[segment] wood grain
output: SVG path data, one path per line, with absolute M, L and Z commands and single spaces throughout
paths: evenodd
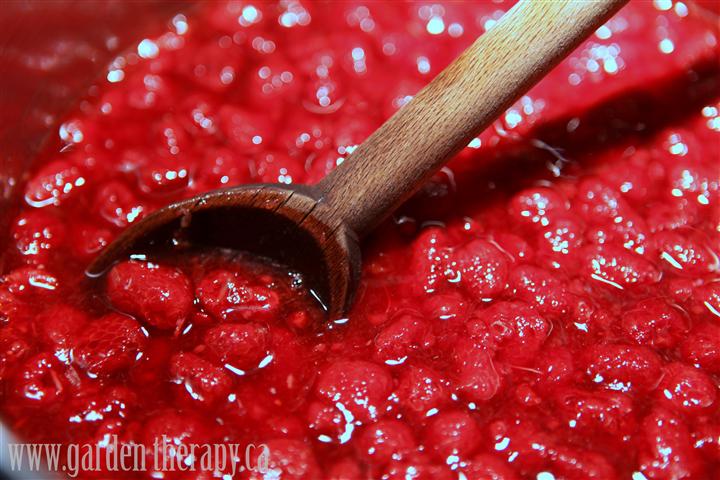
M 450 158 L 464 147 L 616 11 L 628 0 L 526 0 L 518 3 L 447 68 L 360 146 L 333 172 L 318 184 L 322 201 L 334 215 L 362 238 L 411 195 Z

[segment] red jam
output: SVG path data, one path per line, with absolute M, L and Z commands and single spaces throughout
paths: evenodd
M 59 139 L 49 144 L 24 187 L 24 203 L 13 221 L 0 284 L 0 413 L 10 428 L 26 441 L 102 444 L 110 437 L 148 445 L 164 435 L 176 443 L 266 443 L 270 452 L 268 479 L 466 479 L 562 478 L 705 479 L 720 472 L 720 236 L 720 120 L 717 16 L 693 3 L 633 1 L 451 162 L 364 245 L 364 273 L 355 306 L 347 319 L 325 320 L 298 276 L 231 252 L 188 252 L 165 258 L 135 259 L 115 265 L 100 288 L 82 275 L 87 262 L 125 227 L 167 202 L 216 188 L 251 182 L 312 183 L 321 178 L 511 6 L 507 2 L 423 3 L 332 2 L 210 3 L 192 14 L 175 16 L 165 30 L 112 62 L 106 75 L 59 127 Z M 86 478 L 220 478 L 226 472 L 84 472 Z M 238 478 L 263 478 L 263 473 L 245 471 Z

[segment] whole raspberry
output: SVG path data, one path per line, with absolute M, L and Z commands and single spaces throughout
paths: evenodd
M 125 261 L 114 266 L 108 275 L 107 284 L 107 294 L 113 305 L 120 310 L 132 315 L 151 326 L 162 329 L 173 329 L 182 325 L 191 313 L 194 297 L 189 279 L 180 271 L 174 268 L 149 262 L 131 261 Z
M 217 367 L 208 361 L 192 353 L 181 352 L 173 356 L 170 361 L 169 373 L 171 382 L 181 386 L 181 394 L 187 394 L 194 400 L 204 404 L 212 404 L 222 400 L 227 396 L 232 386 L 232 379 L 223 368 Z
M 262 448 L 258 448 L 253 452 L 254 456 L 250 460 L 267 461 L 268 472 L 264 474 L 259 472 L 251 472 L 250 480 L 263 480 L 269 478 L 281 478 L 291 480 L 318 479 L 322 477 L 320 470 L 311 447 L 301 440 L 289 439 L 275 439 L 266 442 L 267 449 L 265 453 Z M 267 459 L 263 460 L 258 457 L 262 455 L 270 455 Z
M 459 477 L 458 473 L 451 471 L 447 464 L 447 459 L 437 460 L 432 457 L 430 453 L 410 453 L 407 459 L 390 462 L 385 468 L 383 474 L 377 477 L 390 480 L 405 480 L 409 478 L 416 480 L 453 480 Z M 475 478 L 469 476 L 466 478 Z
M 16 364 L 33 353 L 34 346 L 27 334 L 10 327 L 0 328 L 0 381 L 13 373 Z
M 704 275 L 711 274 L 718 271 L 718 256 L 710 250 L 705 241 L 691 231 L 676 231 L 661 231 L 654 236 L 658 258 L 658 263 L 664 264 L 664 270 L 693 278 Z
M 604 245 L 589 246 L 581 249 L 581 257 L 586 275 L 591 279 L 602 285 L 619 290 L 628 289 L 634 289 L 655 284 L 661 279 L 662 274 L 654 264 L 640 255 L 624 248 L 608 244 Z
M 645 477 L 651 479 L 674 478 L 706 478 L 703 464 L 699 452 L 693 448 L 692 439 L 687 425 L 678 415 L 667 409 L 657 406 L 642 420 L 642 429 L 639 437 L 638 458 L 639 469 Z
M 142 218 L 148 211 L 148 206 L 136 196 L 136 194 L 126 185 L 119 181 L 115 181 L 106 184 L 97 191 L 94 204 L 100 217 L 116 227 L 125 227 L 134 222 Z
M 512 364 L 523 365 L 531 361 L 539 351 L 550 332 L 550 324 L 526 304 L 522 302 L 498 302 L 486 309 L 475 313 L 487 327 L 496 345 L 499 358 Z
M 683 358 L 689 363 L 698 365 L 708 372 L 717 374 L 720 373 L 720 325 L 706 323 L 696 326 L 682 341 L 680 347 L 680 351 Z
M 381 361 L 394 360 L 400 360 L 414 353 L 428 348 L 434 344 L 434 336 L 428 323 L 421 317 L 409 314 L 402 314 L 390 324 L 384 327 L 376 337 L 374 342 L 377 356 Z
M 624 345 L 612 343 L 593 346 L 584 355 L 586 368 L 585 373 L 591 382 L 602 385 L 606 388 L 619 391 L 648 391 L 654 389 L 661 376 L 661 361 L 657 354 L 649 348 L 631 345 Z
M 385 403 L 392 388 L 392 378 L 385 368 L 376 364 L 360 360 L 340 360 L 331 363 L 319 377 L 315 387 L 317 396 L 326 400 L 334 405 L 339 403 L 359 421 L 366 422 L 377 418 L 382 415 Z
M 579 431 L 583 431 L 590 435 L 599 432 L 607 433 L 619 437 L 631 434 L 636 426 L 632 398 L 625 393 L 610 391 L 593 391 L 570 387 L 561 387 L 552 392 L 552 400 L 557 409 L 556 416 Z
M 404 454 L 411 452 L 415 447 L 416 443 L 411 430 L 409 426 L 402 422 L 397 420 L 380 420 L 380 421 L 366 427 L 357 439 L 356 444 L 358 449 L 359 455 L 369 463 L 382 465 L 402 458 Z
M 658 396 L 661 402 L 669 405 L 678 411 L 691 416 L 701 415 L 712 411 L 717 402 L 718 394 L 718 388 L 711 378 L 701 370 L 679 362 L 674 362 L 664 367 L 664 375 L 658 387 Z
M 669 305 L 661 299 L 651 299 L 640 302 L 622 314 L 620 321 L 622 331 L 626 338 L 640 345 L 657 348 L 672 348 L 684 337 L 688 329 L 687 320 L 682 312 L 676 308 Z
M 438 373 L 427 367 L 421 366 L 409 366 L 401 375 L 399 384 L 396 390 L 396 395 L 401 406 L 408 412 L 416 417 L 423 418 L 432 413 L 433 409 L 437 410 L 442 407 L 450 401 L 450 396 L 447 390 L 447 380 L 444 380 Z
M 473 453 L 480 444 L 480 430 L 475 421 L 469 413 L 455 410 L 442 412 L 433 418 L 425 432 L 425 441 L 435 453 L 439 460 L 445 460 L 451 455 L 457 455 L 464 458 Z
M 509 259 L 506 254 L 489 242 L 484 240 L 476 239 L 452 251 L 450 255 L 450 260 L 445 272 L 446 280 L 452 283 L 456 283 L 477 301 L 487 298 L 491 298 L 497 295 L 505 289 L 508 278 Z
M 56 403 L 62 395 L 68 393 L 69 385 L 64 375 L 65 369 L 64 365 L 52 355 L 46 353 L 42 353 L 30 358 L 19 366 L 14 382 L 14 393 L 21 404 L 29 406 L 47 407 Z
M 143 423 L 139 438 L 141 443 L 145 446 L 148 457 L 147 464 L 151 469 L 156 465 L 165 470 L 182 468 L 194 464 L 195 468 L 199 468 L 197 464 L 199 458 L 191 457 L 189 447 L 194 444 L 198 445 L 208 443 L 212 440 L 212 434 L 204 419 L 189 411 L 163 410 L 149 414 Z M 181 444 L 185 449 L 180 449 Z M 159 458 L 154 458 L 156 453 Z
M 509 203 L 508 212 L 511 220 L 521 226 L 534 228 L 548 226 L 559 214 L 563 214 L 567 209 L 567 202 L 560 194 L 551 188 L 539 187 L 524 190 L 515 195 Z
M 509 282 L 515 293 L 516 298 L 525 302 L 537 309 L 542 315 L 557 316 L 567 313 L 569 306 L 567 286 L 550 271 L 529 265 L 523 265 L 518 267 L 511 272 Z
M 48 309 L 40 314 L 36 319 L 36 323 L 40 328 L 40 339 L 47 345 L 54 349 L 56 356 L 67 357 L 68 351 L 73 345 L 75 340 L 89 320 L 89 316 L 85 313 L 69 305 L 59 304 Z
M 59 290 L 61 286 L 57 276 L 47 270 L 42 268 L 24 267 L 20 267 L 9 272 L 0 278 L 0 283 L 9 293 L 22 300 L 37 300 L 41 298 L 46 298 L 51 296 Z
M 461 469 L 462 474 L 467 478 L 487 479 L 498 480 L 520 480 L 518 474 L 511 468 L 510 464 L 490 454 L 483 453 L 474 456 L 471 460 L 464 460 Z
M 267 354 L 268 329 L 264 326 L 253 323 L 245 324 L 225 324 L 214 327 L 207 331 L 204 337 L 205 344 L 213 357 L 223 363 L 227 363 L 242 369 L 257 367 L 258 363 Z
M 226 270 L 216 270 L 205 275 L 200 282 L 196 290 L 197 296 L 205 309 L 216 318 L 223 321 L 246 321 L 270 318 L 280 309 L 280 300 L 276 292 L 265 286 L 253 283 L 240 274 Z
M 432 227 L 423 230 L 414 241 L 412 248 L 410 267 L 412 275 L 416 276 L 418 280 L 412 283 L 415 294 L 431 293 L 437 290 L 444 282 L 444 271 L 447 263 L 448 247 L 449 242 L 447 234 L 443 229 L 436 227 Z
M 44 210 L 35 210 L 20 215 L 13 225 L 11 234 L 16 248 L 26 261 L 33 264 L 45 264 L 53 253 L 64 244 L 66 236 L 66 228 L 62 221 L 56 216 L 51 214 Z
M 86 185 L 86 179 L 81 167 L 64 160 L 56 160 L 46 165 L 27 183 L 25 191 L 25 202 L 34 207 L 56 206 L 69 199 L 77 196 L 78 192 Z
M 146 334 L 132 317 L 116 313 L 111 313 L 97 319 L 90 321 L 74 342 L 72 353 L 75 363 L 91 376 L 108 376 L 129 368 L 139 359 L 145 347 L 147 340 Z
M 453 358 L 456 369 L 455 385 L 464 396 L 475 402 L 485 402 L 494 397 L 500 389 L 501 378 L 496 369 L 492 353 L 472 339 L 460 338 L 453 350 Z

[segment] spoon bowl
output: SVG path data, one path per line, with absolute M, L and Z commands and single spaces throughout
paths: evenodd
M 333 218 L 320 200 L 319 190 L 311 185 L 251 184 L 209 192 L 173 203 L 153 212 L 125 230 L 95 258 L 85 272 L 90 277 L 100 277 L 120 258 L 159 250 L 163 251 L 188 245 L 228 248 L 244 251 L 270 259 L 294 271 L 301 273 L 305 285 L 318 300 L 331 318 L 340 317 L 348 308 L 359 277 L 360 255 L 358 240 L 352 231 Z

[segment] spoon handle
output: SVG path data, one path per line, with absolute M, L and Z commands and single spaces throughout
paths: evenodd
M 628 0 L 521 0 L 459 57 L 377 130 L 340 165 L 317 185 L 329 214 L 362 237 L 407 199 L 436 171 L 492 122 L 623 5 Z

